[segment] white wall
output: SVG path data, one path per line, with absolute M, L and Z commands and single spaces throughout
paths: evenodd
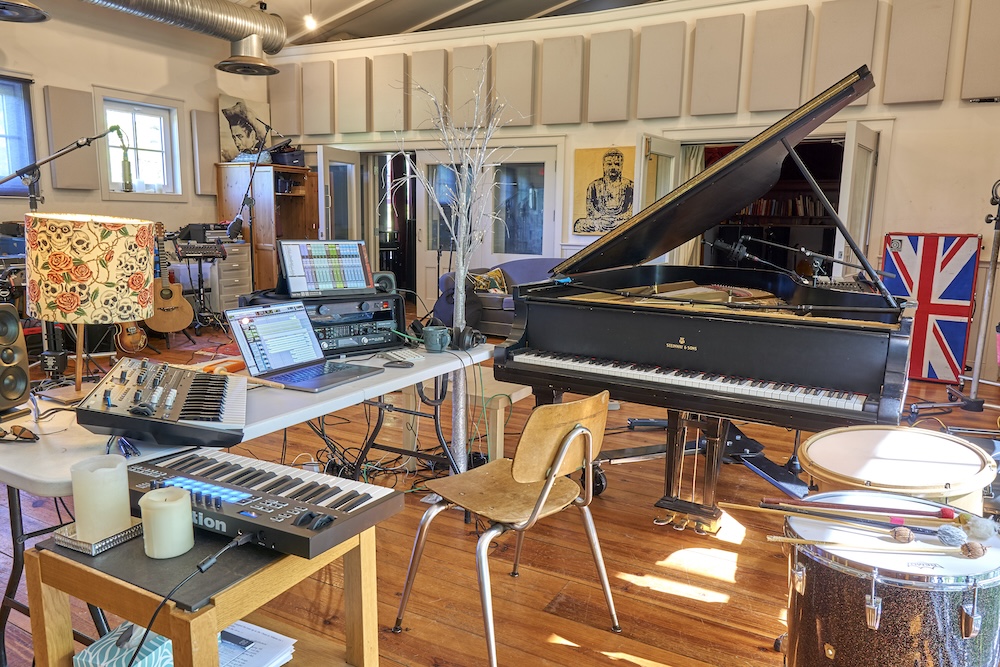
M 48 164 L 41 167 L 41 191 L 46 201 L 38 207 L 40 212 L 78 212 L 150 219 L 163 222 L 168 231 L 191 222 L 215 222 L 215 197 L 194 195 L 190 115 L 191 109 L 217 111 L 219 94 L 265 100 L 267 87 L 261 77 L 244 77 L 214 70 L 214 64 L 229 55 L 229 42 L 73 0 L 46 0 L 43 4 L 51 19 L 39 24 L 0 23 L 0 71 L 31 76 L 34 80 L 32 98 L 36 156 L 40 160 L 63 147 L 49 147 L 45 119 L 43 87 L 47 85 L 91 92 L 94 85 L 183 100 L 186 113 L 179 119 L 182 139 L 180 146 L 184 178 L 181 186 L 188 195 L 186 203 L 124 202 L 102 201 L 100 192 L 52 188 Z M 27 199 L 0 198 L 0 220 L 19 220 L 28 209 Z M 95 152 L 104 148 L 103 139 L 78 150 Z M 105 129 L 99 119 L 95 134 Z

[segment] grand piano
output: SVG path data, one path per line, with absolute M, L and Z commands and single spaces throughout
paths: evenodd
M 538 402 L 558 401 L 562 392 L 592 394 L 608 388 L 614 399 L 668 408 L 666 494 L 657 505 L 674 511 L 675 526 L 713 531 L 718 515 L 713 491 L 730 418 L 811 431 L 849 425 L 899 424 L 905 395 L 913 310 L 890 295 L 836 214 L 829 210 L 867 274 L 854 290 L 770 268 L 738 268 L 647 263 L 698 236 L 765 194 L 778 180 L 784 159 L 793 158 L 820 197 L 824 197 L 793 147 L 834 114 L 873 87 L 871 72 L 862 67 L 604 236 L 555 267 L 550 280 L 514 287 L 515 319 L 508 339 L 496 348 L 494 370 L 497 379 L 532 386 Z M 681 427 L 694 423 L 708 440 L 705 488 L 700 498 L 680 499 L 679 490 L 685 439 Z

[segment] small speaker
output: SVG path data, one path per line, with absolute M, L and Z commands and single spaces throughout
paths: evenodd
M 28 355 L 24 336 L 17 309 L 12 304 L 0 304 L 0 412 L 21 405 L 27 399 L 30 388 Z
M 385 293 L 396 294 L 396 278 L 393 272 L 375 272 L 373 277 L 376 289 L 378 293 Z

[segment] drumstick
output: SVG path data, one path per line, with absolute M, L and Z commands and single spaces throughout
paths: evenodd
M 784 501 L 770 502 L 777 499 L 762 499 L 761 506 L 777 509 L 787 509 L 791 511 L 804 510 L 809 512 L 821 510 L 823 514 L 854 518 L 887 521 L 895 525 L 904 525 L 908 526 L 917 525 L 936 527 L 945 524 L 954 524 L 957 520 L 919 516 L 898 516 L 887 510 L 880 512 L 873 510 L 867 511 L 847 509 L 832 503 L 819 503 L 814 506 L 809 503 L 785 503 Z
M 827 509 L 839 509 L 860 512 L 867 512 L 897 515 L 907 515 L 948 520 L 957 518 L 958 514 L 954 509 L 945 506 L 934 511 L 928 511 L 912 509 L 890 508 L 845 504 L 809 501 L 805 499 L 773 498 L 766 497 L 761 499 L 761 504 L 772 505 L 778 504 L 813 507 Z
M 766 541 L 787 544 L 825 546 L 837 549 L 873 552 L 908 553 L 924 553 L 961 555 L 971 559 L 982 557 L 987 552 L 987 547 L 977 542 L 968 542 L 960 547 L 950 547 L 922 544 L 917 547 L 910 547 L 894 546 L 890 544 L 869 545 L 845 544 L 834 541 L 797 538 L 773 535 L 768 535 Z
M 254 384 L 269 387 L 280 389 L 284 389 L 286 386 L 281 383 L 251 376 L 246 376 L 246 380 L 248 384 Z M 225 375 L 231 374 L 230 372 L 223 368 L 218 368 L 212 374 Z
M 718 507 L 725 509 L 733 509 L 776 514 L 784 516 L 795 515 L 801 515 L 813 520 L 844 524 L 872 531 L 881 531 L 887 533 L 900 526 L 887 522 L 833 515 L 824 513 L 810 512 L 801 508 L 767 508 L 752 506 L 747 506 L 723 502 L 718 502 Z M 939 531 L 933 528 L 918 526 L 908 526 L 907 528 L 914 533 L 926 535 L 940 536 Z

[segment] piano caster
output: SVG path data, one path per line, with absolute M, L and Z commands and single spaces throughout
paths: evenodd
M 601 465 L 595 463 L 593 466 L 593 480 L 592 484 L 594 496 L 598 496 L 606 490 L 607 486 L 607 481 L 606 474 L 600 466 Z M 586 477 L 585 473 L 581 473 L 581 484 L 586 484 Z

